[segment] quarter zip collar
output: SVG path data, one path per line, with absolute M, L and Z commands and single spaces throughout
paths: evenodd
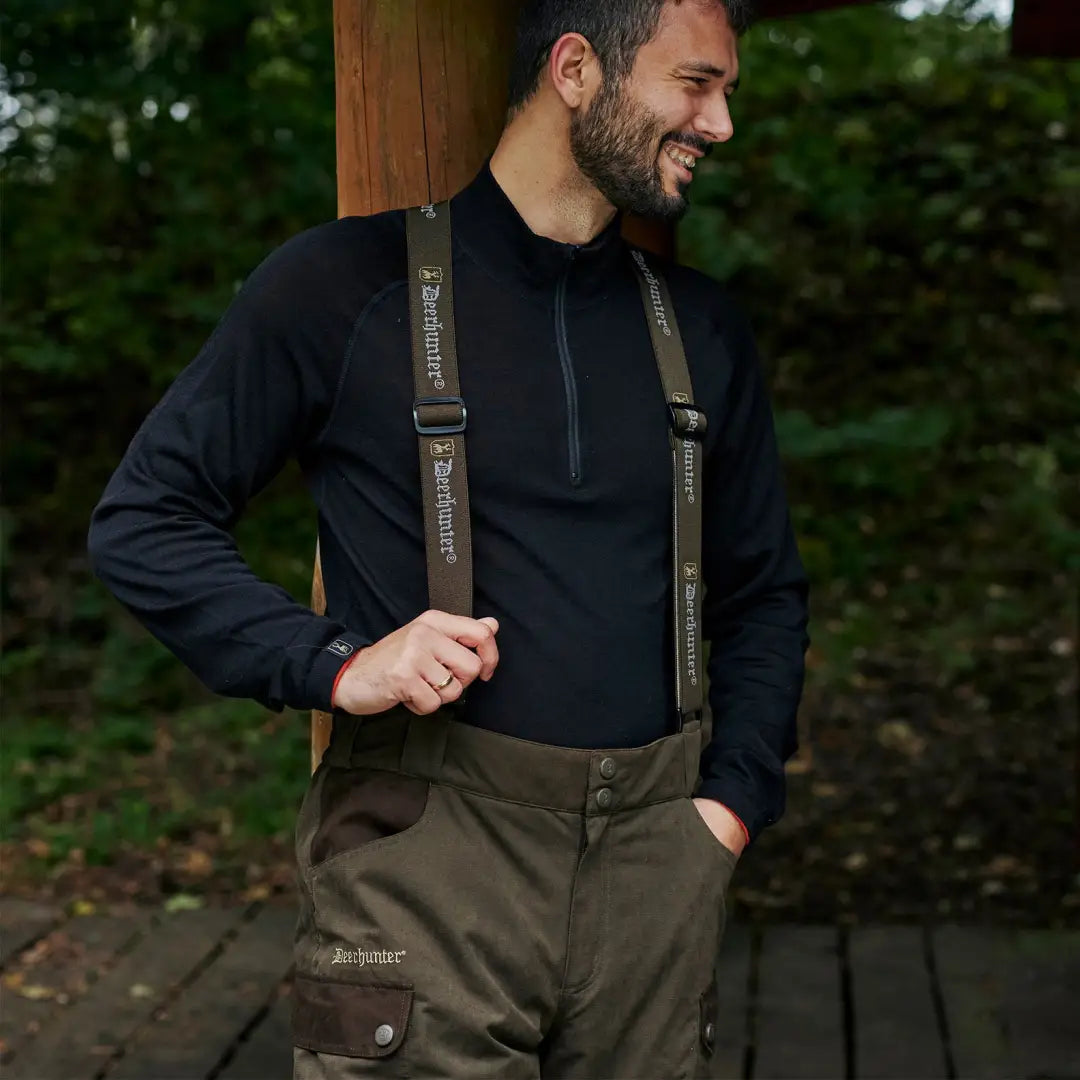
M 626 267 L 627 247 L 621 235 L 622 213 L 618 212 L 599 234 L 585 245 L 565 243 L 533 233 L 490 170 L 490 156 L 475 178 L 451 200 L 451 218 L 454 236 L 490 275 L 514 287 L 552 292 L 572 265 L 569 294 L 574 300 L 595 299 L 610 289 L 615 275 Z

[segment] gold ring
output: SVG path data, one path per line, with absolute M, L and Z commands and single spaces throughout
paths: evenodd
M 435 690 L 439 691 L 447 687 L 453 681 L 454 677 L 453 672 L 446 677 L 446 679 L 437 685 L 432 684 Z

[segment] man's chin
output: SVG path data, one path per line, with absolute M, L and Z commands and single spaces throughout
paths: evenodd
M 689 208 L 689 202 L 683 194 L 673 195 L 665 193 L 665 198 L 661 201 L 654 201 L 647 205 L 631 211 L 638 215 L 648 219 L 665 223 L 674 224 L 684 217 Z

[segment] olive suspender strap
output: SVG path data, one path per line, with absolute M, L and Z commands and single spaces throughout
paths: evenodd
M 472 616 L 472 554 L 465 452 L 466 405 L 460 394 L 454 324 L 449 203 L 444 202 L 410 209 L 407 214 L 410 310 L 416 398 L 412 414 L 419 439 L 430 607 Z M 673 594 L 679 728 L 689 714 L 700 713 L 703 699 L 699 640 L 702 533 L 701 488 L 706 417 L 694 403 L 689 370 L 670 295 L 662 276 L 650 269 L 641 250 L 631 248 L 669 414 L 669 436 L 673 465 Z
M 446 201 L 410 209 L 406 212 L 409 280 L 409 301 L 414 370 L 415 399 L 413 409 L 414 426 L 418 434 L 430 607 L 471 618 L 473 607 L 473 588 L 471 534 L 465 450 L 466 406 L 460 394 L 453 303 L 452 259 L 449 206 Z
M 631 254 L 636 267 L 654 351 L 668 405 L 670 442 L 673 462 L 673 485 L 674 633 L 677 679 L 677 704 L 681 722 L 691 713 L 700 713 L 703 700 L 699 625 L 701 612 L 702 499 L 703 453 L 702 443 L 706 430 L 706 414 L 693 403 L 692 387 L 685 352 L 667 285 L 661 276 L 649 268 L 642 251 L 632 247 Z

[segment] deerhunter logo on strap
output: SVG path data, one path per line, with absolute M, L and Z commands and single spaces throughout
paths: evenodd
M 421 291 L 423 318 L 424 345 L 427 357 L 427 374 L 435 388 L 439 390 L 445 389 L 446 384 L 442 369 L 441 342 L 441 333 L 444 327 L 438 316 L 438 304 L 442 287 L 437 284 L 422 284 Z M 438 274 L 437 278 L 427 279 L 436 282 L 442 282 L 442 269 L 438 267 L 422 267 L 420 271 L 421 280 L 425 281 L 424 274 Z
M 663 335 L 670 337 L 672 332 L 667 319 L 667 314 L 662 299 L 658 280 L 648 267 L 642 254 L 638 249 L 632 249 L 632 256 L 641 270 L 649 289 L 649 294 L 653 307 L 655 317 Z
M 691 685 L 697 686 L 696 642 L 697 638 L 696 599 L 698 568 L 696 563 L 685 563 L 683 568 L 684 576 L 684 596 L 686 607 L 685 627 L 686 635 L 686 656 L 687 674 Z
M 454 509 L 458 501 L 451 495 L 450 480 L 454 462 L 450 459 L 441 459 L 434 462 L 437 521 L 439 533 L 440 551 L 449 565 L 457 562 L 457 555 L 454 549 Z
M 690 436 L 697 432 L 699 426 L 700 414 L 696 409 L 686 409 L 685 414 L 687 418 L 687 429 L 682 443 L 683 451 L 683 476 L 684 492 L 687 502 L 691 504 L 695 502 L 694 480 L 695 474 L 694 442 Z M 672 404 L 690 404 L 690 398 L 688 394 L 680 392 L 672 392 L 671 397 Z
M 438 457 L 452 457 L 455 453 L 455 444 L 453 440 L 445 441 L 433 441 L 430 445 L 430 451 L 433 456 Z
M 443 279 L 443 272 L 441 267 L 421 267 L 419 270 L 419 275 L 421 282 L 428 283 L 441 283 Z
M 437 216 L 435 206 L 434 204 L 425 204 L 419 207 L 420 212 L 424 214 L 428 219 L 433 219 Z

